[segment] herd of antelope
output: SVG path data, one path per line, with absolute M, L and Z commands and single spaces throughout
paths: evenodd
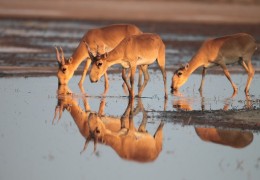
M 162 148 L 163 124 L 161 121 L 153 137 L 146 130 L 146 118 L 144 118 L 138 130 L 135 129 L 133 121 L 134 110 L 133 107 L 133 100 L 135 96 L 134 89 L 135 82 L 134 77 L 137 69 L 139 70 L 138 91 L 137 97 L 142 97 L 142 94 L 149 80 L 148 65 L 152 64 L 156 60 L 163 76 L 164 90 L 164 98 L 168 98 L 166 81 L 165 60 L 165 45 L 159 35 L 152 33 L 143 33 L 136 25 L 125 24 L 119 25 L 111 25 L 106 27 L 89 30 L 83 37 L 78 46 L 70 58 L 66 59 L 62 48 L 56 48 L 56 53 L 59 66 L 57 75 L 59 84 L 58 94 L 66 94 L 61 99 L 58 95 L 58 103 L 55 114 L 54 121 L 59 112 L 59 120 L 64 109 L 68 110 L 76 123 L 82 135 L 86 140 L 83 150 L 85 150 L 89 141 L 94 139 L 94 150 L 98 142 L 111 146 L 122 158 L 143 162 L 147 162 L 156 159 Z M 246 97 L 249 93 L 249 88 L 254 75 L 254 69 L 251 62 L 251 58 L 257 47 L 255 40 L 252 36 L 244 33 L 239 33 L 205 41 L 197 52 L 188 63 L 175 71 L 172 78 L 171 92 L 177 95 L 179 89 L 187 80 L 192 73 L 199 67 L 203 67 L 201 84 L 199 90 L 201 94 L 203 86 L 207 68 L 215 66 L 220 66 L 233 87 L 233 97 L 237 92 L 237 87 L 233 82 L 227 69 L 226 65 L 238 62 L 246 71 L 248 75 L 245 90 Z M 86 63 L 81 78 L 78 84 L 82 86 L 89 68 L 90 67 L 89 77 L 91 82 L 97 82 L 104 74 L 105 82 L 104 80 L 105 87 L 103 95 L 107 93 L 109 86 L 107 72 L 108 68 L 119 63 L 122 67 L 122 78 L 129 93 L 129 102 L 124 114 L 121 118 L 114 118 L 103 115 L 103 108 L 100 108 L 99 113 L 91 112 L 86 100 L 84 100 L 85 110 L 80 109 L 77 103 L 72 96 L 65 96 L 70 93 L 67 86 L 69 81 L 78 67 L 86 59 Z M 231 144 L 219 136 L 219 132 L 211 130 L 213 141 L 225 144 Z M 202 139 L 211 139 L 208 137 L 204 136 L 206 129 L 196 129 L 196 131 Z M 250 143 L 252 138 L 249 136 L 245 138 Z M 104 107 L 104 102 L 102 102 L 100 107 Z M 141 103 L 137 104 L 142 107 Z
M 107 73 L 108 68 L 119 63 L 122 67 L 122 78 L 129 92 L 129 97 L 133 98 L 135 96 L 134 89 L 134 76 L 138 66 L 139 70 L 138 97 L 141 97 L 143 91 L 149 80 L 148 66 L 156 60 L 163 76 L 165 100 L 168 98 L 166 81 L 165 60 L 165 45 L 159 35 L 152 33 L 143 33 L 139 28 L 134 25 L 128 24 L 122 24 L 118 25 L 112 25 L 100 28 L 90 30 L 84 35 L 75 51 L 70 58 L 65 59 L 62 48 L 56 48 L 57 59 L 59 64 L 59 68 L 57 73 L 59 84 L 67 84 L 82 61 L 87 60 L 79 83 L 81 87 L 90 65 L 91 65 L 89 76 L 91 82 L 97 82 L 104 74 L 105 82 L 105 89 L 103 94 L 105 95 L 109 87 Z M 255 40 L 251 35 L 244 33 L 238 33 L 204 41 L 202 45 L 198 51 L 187 64 L 175 71 L 172 79 L 171 92 L 177 94 L 178 90 L 188 79 L 191 74 L 199 67 L 203 67 L 201 84 L 199 90 L 201 93 L 203 86 L 206 73 L 206 69 L 215 66 L 221 66 L 225 75 L 230 82 L 233 88 L 234 96 L 237 92 L 237 87 L 232 81 L 226 65 L 230 64 L 239 63 L 246 71 L 248 75 L 245 90 L 246 95 L 248 95 L 250 85 L 254 75 L 254 69 L 251 62 L 251 58 L 257 47 Z M 144 77 L 144 81 L 141 85 L 142 78 L 142 73 Z M 129 69 L 129 74 L 128 76 L 125 69 Z M 130 74 L 130 85 L 128 80 Z

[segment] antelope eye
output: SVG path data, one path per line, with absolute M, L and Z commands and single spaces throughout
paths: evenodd
M 62 71 L 64 74 L 67 69 L 66 68 L 62 68 Z
M 96 129 L 96 133 L 99 134 L 100 132 L 100 131 L 97 127 Z
M 180 76 L 182 75 L 182 72 L 178 72 L 177 75 Z
M 98 61 L 97 66 L 101 66 L 102 64 L 102 62 L 99 62 Z

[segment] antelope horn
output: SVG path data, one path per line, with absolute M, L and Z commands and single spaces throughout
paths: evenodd
M 56 106 L 55 111 L 54 117 L 52 123 L 53 125 L 57 117 L 58 112 L 59 114 L 58 121 L 61 119 L 62 115 L 62 107 L 58 106 Z
M 55 111 L 54 117 L 52 123 L 53 125 L 57 116 L 58 110 L 59 112 L 58 106 L 56 106 Z
M 60 46 L 61 56 L 61 64 L 64 65 L 65 65 L 64 53 L 62 48 Z
M 56 51 L 56 56 L 57 60 L 61 65 L 62 62 L 61 61 L 59 52 L 57 47 L 55 47 Z
M 97 44 L 97 47 L 96 56 L 100 55 L 99 50 L 99 46 Z
M 54 117 L 52 123 L 53 125 L 57 117 L 57 114 L 59 114 L 58 121 L 61 119 L 63 111 L 63 105 L 59 106 L 58 104 L 55 109 L 55 112 Z
M 95 153 L 97 148 L 97 142 L 98 140 L 96 136 L 94 139 L 94 149 L 93 153 Z
M 61 105 L 59 109 L 59 116 L 58 121 L 61 119 L 63 111 L 63 105 Z
M 94 60 L 94 56 L 90 49 L 90 48 L 87 42 L 85 41 L 82 42 L 85 43 L 86 46 L 90 57 L 92 61 Z
M 90 51 L 90 49 L 88 44 L 84 39 L 83 44 L 84 42 L 86 46 L 88 51 Z
M 80 153 L 81 155 L 86 149 L 88 144 L 91 139 L 88 137 L 85 142 L 83 149 Z

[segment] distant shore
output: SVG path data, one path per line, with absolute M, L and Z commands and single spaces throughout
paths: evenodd
M 107 1 L 103 0 L 85 0 L 87 1 L 79 0 L 72 1 L 64 0 L 59 0 L 55 1 L 45 0 L 0 0 L 0 17 L 25 18 L 39 18 L 62 19 L 74 19 L 97 20 L 116 20 L 139 21 L 145 21 L 188 22 L 221 23 L 247 23 L 260 24 L 260 4 L 254 4 L 250 3 L 246 4 L 240 3 L 233 4 L 229 3 L 211 3 L 179 1 L 165 1 L 145 0 L 139 1 L 131 0 L 127 1 L 111 0 Z

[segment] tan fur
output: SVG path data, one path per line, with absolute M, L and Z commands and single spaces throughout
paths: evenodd
M 138 96 L 141 96 L 142 92 L 144 89 L 149 79 L 149 75 L 148 73 L 147 66 L 157 60 L 158 64 L 163 75 L 164 85 L 165 98 L 167 98 L 166 78 L 165 65 L 165 46 L 159 35 L 147 33 L 142 33 L 144 34 L 130 36 L 126 38 L 122 41 L 111 51 L 107 53 L 103 54 L 98 58 L 93 56 L 91 71 L 90 72 L 90 78 L 91 82 L 97 82 L 110 66 L 117 64 L 119 64 L 123 67 L 123 71 L 122 76 L 128 88 L 129 94 L 132 97 L 134 97 L 134 77 L 136 70 L 136 68 L 139 64 L 144 72 L 144 82 L 142 86 L 139 91 Z M 130 77 L 131 87 L 125 77 L 124 73 L 126 68 L 130 68 L 131 75 Z
M 250 132 L 235 130 L 228 130 L 213 128 L 196 127 L 195 130 L 197 134 L 203 141 L 210 142 L 223 145 L 228 146 L 235 148 L 243 148 L 249 145 L 253 140 L 253 134 L 254 133 Z M 180 100 L 182 99 L 175 101 L 173 106 L 179 110 L 190 111 L 192 110 L 192 108 L 187 100 Z M 227 104 L 226 104 L 223 109 L 225 110 Z
M 114 132 L 107 128 L 104 123 L 102 119 L 96 113 L 89 115 L 90 132 L 94 135 L 93 139 L 97 138 L 99 142 L 101 142 L 113 148 L 120 157 L 125 159 L 130 160 L 141 162 L 148 162 L 152 161 L 156 159 L 160 153 L 162 149 L 163 130 L 163 123 L 161 123 L 153 136 L 146 132 L 145 128 L 146 124 L 142 122 L 138 130 L 135 129 L 133 120 L 133 116 L 131 112 L 130 106 L 128 106 L 124 114 L 121 119 L 122 124 L 126 119 L 129 119 L 129 128 L 123 127 L 118 131 Z
M 78 96 L 74 96 L 74 95 L 67 85 L 60 85 L 57 91 L 58 97 L 58 103 L 56 107 L 53 122 L 54 123 L 57 118 L 58 113 L 59 115 L 58 120 L 60 120 L 62 116 L 62 112 L 66 109 L 74 120 L 79 129 L 82 136 L 86 138 L 89 137 L 89 133 L 88 118 L 90 114 L 90 113 L 94 113 L 91 110 L 86 97 L 81 97 L 83 101 L 84 105 L 84 109 L 81 108 L 78 103 Z M 113 117 L 108 116 L 104 116 L 102 117 L 106 125 L 106 127 L 112 131 L 119 131 L 121 127 L 120 118 Z M 100 104 L 99 110 L 98 114 L 102 115 L 104 114 L 105 102 L 103 99 Z
M 251 82 L 254 75 L 254 69 L 251 63 L 251 58 L 257 47 L 255 40 L 252 36 L 244 33 L 235 34 L 214 39 L 206 40 L 202 45 L 198 51 L 193 57 L 188 64 L 182 67 L 175 72 L 172 78 L 172 91 L 177 91 L 187 80 L 190 75 L 199 67 L 203 66 L 202 79 L 200 87 L 201 92 L 204 84 L 204 79 L 206 72 L 207 68 L 215 66 L 219 66 L 223 69 L 224 73 L 230 82 L 232 86 L 235 94 L 237 91 L 237 87 L 232 81 L 228 71 L 225 65 L 232 64 L 238 62 L 242 65 L 247 72 L 248 73 L 248 77 L 245 89 L 245 92 L 248 93 Z
M 84 35 L 75 51 L 74 52 L 71 58 L 62 64 L 57 57 L 59 63 L 59 67 L 57 75 L 58 76 L 59 84 L 67 84 L 72 77 L 75 71 L 81 63 L 82 61 L 87 60 L 82 75 L 81 80 L 78 82 L 81 87 L 83 83 L 90 64 L 91 64 L 91 59 L 90 61 L 89 55 L 84 42 L 87 42 L 93 52 L 97 52 L 98 49 L 102 53 L 112 49 L 126 37 L 130 35 L 140 34 L 143 32 L 139 28 L 134 25 L 126 24 L 119 24 L 117 25 L 112 25 L 101 28 L 94 29 L 90 30 Z M 105 89 L 109 88 L 108 87 L 108 80 L 105 73 L 105 85 Z
M 147 116 L 144 114 L 142 122 L 138 130 L 135 129 L 133 122 L 132 115 L 129 119 L 130 108 L 131 103 L 129 102 L 124 114 L 121 118 L 110 116 L 106 116 L 102 113 L 104 113 L 105 101 L 101 101 L 99 111 L 98 113 L 91 111 L 86 97 L 82 97 L 84 103 L 85 109 L 82 109 L 78 104 L 78 97 L 75 97 L 68 87 L 61 85 L 58 90 L 58 104 L 56 107 L 53 123 L 56 119 L 58 113 L 60 112 L 59 119 L 61 118 L 63 110 L 66 109 L 70 114 L 78 128 L 81 134 L 86 140 L 82 153 L 86 149 L 89 141 L 93 139 L 95 144 L 95 149 L 97 141 L 101 143 L 105 143 L 113 148 L 121 158 L 142 162 L 147 162 L 156 159 L 161 151 L 162 147 L 162 141 L 163 135 L 162 133 L 163 123 L 161 123 L 153 138 L 146 130 Z M 93 130 L 97 130 L 96 127 L 100 128 L 102 125 L 102 131 L 100 131 L 100 134 L 108 135 L 108 138 L 95 138 L 96 134 Z M 140 100 L 136 109 L 140 109 L 135 112 L 143 111 L 145 113 L 143 106 Z M 120 139 L 124 146 L 118 146 L 117 147 L 118 143 L 117 139 Z M 109 134 L 106 133 L 111 133 L 111 137 Z
M 218 144 L 229 146 L 235 148 L 243 148 L 249 145 L 253 140 L 253 133 L 251 132 L 244 132 L 236 130 L 227 130 L 212 128 L 195 128 L 195 130 L 198 136 L 203 140 L 208 142 L 212 142 Z

